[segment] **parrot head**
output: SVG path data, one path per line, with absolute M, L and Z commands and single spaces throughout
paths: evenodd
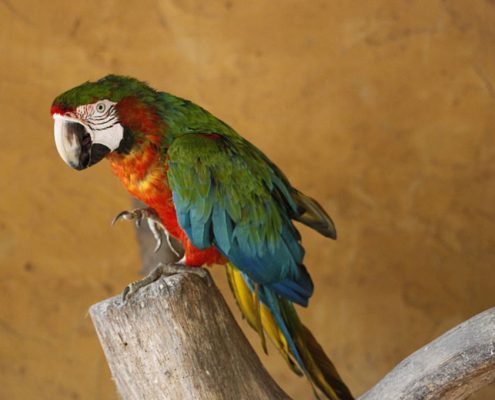
M 111 152 L 128 153 L 137 141 L 155 133 L 158 118 L 153 106 L 157 92 L 145 83 L 132 78 L 114 75 L 110 75 L 94 82 L 88 82 L 67 91 L 56 98 L 52 105 L 51 111 L 54 121 L 54 131 L 56 147 L 61 158 L 71 167 L 78 170 L 82 170 L 95 164 Z

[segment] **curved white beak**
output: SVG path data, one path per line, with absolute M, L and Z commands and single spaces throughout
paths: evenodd
M 76 119 L 58 114 L 54 114 L 54 135 L 57 151 L 66 164 L 75 169 L 80 170 L 95 164 L 110 152 L 118 148 L 123 138 L 123 128 L 121 124 L 117 123 L 106 129 L 93 131 L 88 127 Z
M 71 168 L 80 169 L 80 157 L 82 148 L 81 143 L 82 137 L 86 130 L 82 125 L 76 122 L 70 121 L 60 115 L 56 114 L 53 116 L 54 120 L 54 134 L 56 147 L 60 156 Z

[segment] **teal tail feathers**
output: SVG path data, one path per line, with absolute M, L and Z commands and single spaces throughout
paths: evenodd
M 291 369 L 298 375 L 305 375 L 312 384 L 316 388 L 330 400 L 353 400 L 354 398 L 345 384 L 340 377 L 336 369 L 310 331 L 300 320 L 292 303 L 275 294 L 272 290 L 264 286 L 258 288 L 241 272 L 234 266 L 230 262 L 227 266 L 227 274 L 230 286 L 243 315 L 251 326 L 259 333 L 263 344 L 266 334 L 287 362 Z

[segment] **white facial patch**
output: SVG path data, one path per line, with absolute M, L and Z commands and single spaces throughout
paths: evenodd
M 89 133 L 92 139 L 93 144 L 98 143 L 106 146 L 112 151 L 116 150 L 119 146 L 122 140 L 124 135 L 124 131 L 123 127 L 120 123 L 116 123 L 105 129 L 101 130 L 91 130 Z
M 119 147 L 124 135 L 124 131 L 123 127 L 119 122 L 117 112 L 115 108 L 116 103 L 106 99 L 94 103 L 80 106 L 76 110 L 76 114 L 79 120 L 88 128 L 88 132 L 91 137 L 92 143 L 98 143 L 104 145 L 113 151 Z

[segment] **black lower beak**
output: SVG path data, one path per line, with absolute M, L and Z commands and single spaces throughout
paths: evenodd
M 81 170 L 89 167 L 95 164 L 105 157 L 110 151 L 110 149 L 104 145 L 97 143 L 92 143 L 91 136 L 86 131 L 84 127 L 81 124 L 73 123 L 77 126 L 73 128 L 78 139 L 80 144 L 81 149 L 79 157 L 79 165 L 76 166 L 75 169 Z
M 79 157 L 79 165 L 75 168 L 79 170 L 87 168 L 95 164 L 105 157 L 110 151 L 110 149 L 104 145 L 97 143 L 93 143 L 89 134 L 83 125 L 76 123 L 72 123 L 77 126 L 73 128 L 78 139 L 80 144 L 81 149 Z
M 86 168 L 95 164 L 105 157 L 110 151 L 110 149 L 106 146 L 102 144 L 97 143 L 93 143 L 89 151 L 89 163 L 88 161 Z

